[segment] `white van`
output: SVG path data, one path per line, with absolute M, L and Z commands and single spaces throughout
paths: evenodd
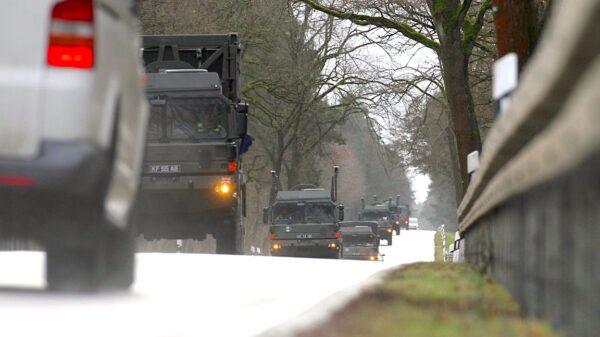
M 409 218 L 408 229 L 411 230 L 417 230 L 419 229 L 418 218 Z
M 51 289 L 93 290 L 101 286 L 128 287 L 133 281 L 134 247 L 129 215 L 135 199 L 140 177 L 148 115 L 139 52 L 137 24 L 128 1 L 118 0 L 3 0 L 0 21 L 7 30 L 0 35 L 0 44 L 3 49 L 0 58 L 0 238 L 35 239 L 47 249 L 47 282 Z

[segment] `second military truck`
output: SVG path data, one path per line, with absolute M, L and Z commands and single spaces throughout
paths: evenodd
M 365 200 L 361 198 L 362 210 L 359 216 L 359 220 L 366 221 L 376 221 L 378 224 L 378 235 L 381 240 L 386 240 L 388 246 L 391 246 L 393 242 L 393 234 L 395 222 L 392 213 L 389 203 L 376 202 L 376 196 L 373 203 L 369 205 L 365 205 Z
M 344 205 L 337 203 L 337 187 L 338 167 L 335 167 L 332 179 L 331 191 L 317 188 L 311 185 L 300 185 L 288 191 L 278 191 L 279 182 L 275 172 L 271 172 L 272 186 L 270 206 L 263 210 L 263 222 L 269 225 L 269 231 L 270 251 L 272 256 L 320 257 L 329 258 L 342 258 L 343 250 L 339 222 L 344 220 Z
M 205 239 L 207 234 L 212 234 L 216 239 L 216 253 L 242 253 L 243 245 L 242 217 L 245 207 L 245 188 L 241 166 L 241 155 L 249 145 L 246 133 L 248 107 L 240 101 L 240 47 L 237 33 L 221 35 L 142 36 L 143 47 L 142 54 L 147 76 L 147 94 L 151 107 L 151 111 L 140 197 L 135 216 L 137 228 L 146 239 Z

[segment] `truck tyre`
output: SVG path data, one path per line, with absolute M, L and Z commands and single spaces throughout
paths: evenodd
M 393 242 L 393 233 L 389 233 L 391 234 L 389 235 L 387 240 L 388 242 L 388 246 L 392 246 Z
M 227 217 L 222 223 L 215 234 L 216 244 L 216 254 L 228 254 L 232 255 L 237 253 L 237 242 L 238 244 L 236 229 L 237 226 L 233 218 L 234 217 Z
M 46 279 L 49 290 L 61 292 L 89 292 L 97 290 L 99 285 L 100 267 L 100 255 L 98 249 L 70 248 L 53 248 L 48 248 L 46 256 Z
M 128 228 L 124 230 L 113 228 L 107 231 L 104 246 L 105 267 L 102 287 L 115 290 L 124 290 L 129 288 L 134 281 L 135 261 L 135 243 L 134 232 L 132 226 L 128 226 Z

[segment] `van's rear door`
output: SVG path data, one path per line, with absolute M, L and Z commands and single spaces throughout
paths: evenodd
M 3 30 L 0 35 L 0 45 L 2 49 L 0 53 L 0 157 L 19 158 L 28 158 L 36 156 L 39 152 L 42 121 L 41 107 L 40 105 L 46 68 L 46 56 L 49 34 L 51 10 L 53 5 L 57 0 L 2 0 L 0 15 Z

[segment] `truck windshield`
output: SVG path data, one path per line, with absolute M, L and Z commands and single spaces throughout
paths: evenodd
M 308 204 L 306 210 L 306 222 L 317 223 L 334 223 L 334 211 L 332 206 L 328 205 L 322 205 Z
M 398 212 L 400 215 L 401 216 L 408 216 L 409 214 L 409 210 L 408 208 L 403 206 L 399 206 L 398 208 Z
M 386 220 L 390 218 L 390 216 L 388 212 L 365 212 L 363 215 L 363 220 L 367 220 L 368 221 L 384 219 L 385 218 Z
M 273 206 L 273 223 L 278 224 L 304 223 L 304 208 L 293 204 L 286 205 L 284 204 Z
M 186 99 L 168 99 L 165 104 L 151 104 L 151 113 L 148 130 L 148 139 L 151 141 L 159 141 L 163 142 L 176 141 L 195 141 L 205 139 L 227 138 L 228 114 L 229 105 L 217 98 L 188 98 Z
M 343 238 L 344 245 L 361 246 L 375 246 L 378 239 L 373 235 L 344 235 Z
M 313 223 L 334 223 L 334 210 L 333 206 L 329 205 L 308 204 L 304 206 L 299 206 L 296 204 L 281 204 L 273 207 L 273 222 L 276 224 Z

